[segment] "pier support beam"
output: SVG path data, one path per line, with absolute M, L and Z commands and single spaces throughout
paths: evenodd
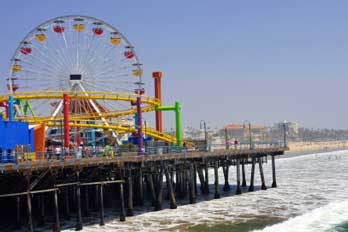
M 214 198 L 216 199 L 220 198 L 219 180 L 218 177 L 218 161 L 215 161 L 214 166 L 214 171 L 215 183 L 214 181 L 215 187 L 215 191 Z
M 204 166 L 205 170 L 205 180 L 204 193 L 208 195 L 209 193 L 209 179 L 208 164 L 209 166 L 208 161 L 205 162 L 205 168 Z
M 139 167 L 138 178 L 138 188 L 137 201 L 138 205 L 142 206 L 144 203 L 144 195 L 143 180 L 143 176 L 142 167 Z
M 40 208 L 39 206 L 40 213 L 39 224 L 40 225 L 44 225 L 45 223 L 45 202 L 44 195 L 39 195 L 38 198 Z
M 157 211 L 162 209 L 163 193 L 162 195 L 163 191 L 162 193 L 163 185 L 163 164 L 162 164 L 160 169 L 159 178 L 158 176 L 157 191 L 157 198 L 155 208 L 156 212 Z
M 95 211 L 98 211 L 99 207 L 99 185 L 95 185 L 95 198 L 94 203 L 95 201 L 94 207 Z
M 204 192 L 205 194 L 205 184 L 202 168 L 200 167 L 198 167 L 197 172 L 198 172 L 198 176 L 200 181 L 200 187 L 202 195 Z
M 188 181 L 189 179 L 189 200 L 190 204 L 196 203 L 195 185 L 194 183 L 195 175 L 196 177 L 194 170 L 194 164 L 192 163 L 191 162 L 190 167 L 188 172 L 189 176 Z
M 166 178 L 167 190 L 168 188 L 170 203 L 170 208 L 172 209 L 176 209 L 177 207 L 175 196 L 173 189 L 172 179 L 171 179 L 169 174 L 167 165 L 164 166 L 164 171 Z
M 259 168 L 261 180 L 261 184 L 262 182 L 261 188 L 262 190 L 266 190 L 267 188 L 265 184 L 265 180 L 263 171 L 262 162 L 262 157 L 260 157 L 258 158 Z
M 27 195 L 27 204 L 28 220 L 28 230 L 29 232 L 33 232 L 33 228 L 32 213 L 31 195 L 29 192 Z
M 150 191 L 152 202 L 152 203 L 153 208 L 156 204 L 156 193 L 154 185 L 153 175 L 152 174 L 148 174 L 150 175 L 147 175 L 148 187 Z
M 236 167 L 237 181 L 236 194 L 241 194 L 242 192 L 241 188 L 240 173 L 240 160 L 241 159 L 237 158 L 236 163 Z
M 77 218 L 78 222 L 77 220 L 76 230 L 82 230 L 83 226 L 82 225 L 82 221 L 81 204 L 81 197 L 80 184 L 77 184 L 76 187 L 77 209 Z M 76 173 L 77 178 L 77 182 L 79 182 L 79 172 Z
M 254 183 L 255 169 L 255 165 L 256 161 L 254 160 L 257 158 L 253 157 L 252 158 L 252 162 L 251 171 L 251 175 L 249 188 L 249 192 L 255 191 L 254 190 Z
M 69 194 L 69 187 L 68 185 L 65 189 L 64 194 L 65 211 L 65 218 L 66 220 L 70 220 L 70 209 Z
M 21 213 L 20 208 L 20 196 L 17 196 L 16 199 L 16 228 L 20 228 L 21 224 L 21 220 L 20 217 Z
M 134 215 L 133 210 L 133 190 L 132 175 L 131 170 L 129 170 L 128 175 L 128 193 L 127 191 L 128 195 L 126 196 L 128 196 L 127 200 L 128 204 L 127 211 L 127 216 L 132 216 Z
M 242 187 L 246 187 L 247 186 L 246 182 L 245 167 L 245 159 L 242 159 Z
M 58 199 L 58 195 L 57 191 L 58 190 L 54 191 L 54 198 L 55 214 L 55 225 L 53 229 L 53 231 L 58 232 L 61 230 L 60 225 L 59 212 Z
M 89 193 L 88 195 L 89 186 L 85 186 L 84 190 L 85 196 L 85 206 L 84 215 L 87 216 L 88 216 L 89 212 Z
M 103 184 L 101 184 L 99 188 L 100 192 L 99 196 L 100 200 L 100 224 L 101 226 L 105 225 L 104 218 L 104 203 L 103 188 Z
M 271 156 L 272 162 L 272 177 L 273 181 L 272 184 L 272 188 L 276 188 L 277 187 L 276 176 L 275 160 L 275 155 L 273 155 Z
M 125 221 L 126 219 L 125 205 L 124 198 L 124 192 L 123 183 L 120 183 L 120 221 Z
M 195 173 L 193 173 L 194 183 L 195 194 L 197 197 L 198 192 L 197 187 L 197 166 L 195 163 L 194 166 L 193 172 Z
M 229 173 L 229 164 L 227 162 L 228 162 L 227 159 L 225 165 L 223 167 L 223 171 L 225 183 L 223 189 L 223 191 L 228 191 L 230 190 L 229 179 L 228 181 Z

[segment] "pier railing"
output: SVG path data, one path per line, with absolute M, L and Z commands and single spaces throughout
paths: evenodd
M 250 143 L 241 143 L 236 145 L 222 144 L 210 144 L 191 147 L 181 146 L 146 146 L 140 151 L 137 146 L 129 147 L 87 147 L 70 150 L 65 150 L 60 148 L 53 151 L 37 152 L 26 152 L 6 151 L 0 152 L 0 163 L 16 163 L 46 160 L 77 160 L 85 158 L 98 158 L 104 157 L 108 159 L 117 159 L 124 154 L 137 155 L 142 155 L 147 157 L 154 156 L 159 156 L 167 154 L 188 154 L 200 152 L 201 153 L 209 153 L 226 150 L 245 151 L 272 148 L 285 148 L 284 144 L 280 142 L 276 142 L 268 143 L 260 142 L 258 143 L 253 143 L 250 147 Z

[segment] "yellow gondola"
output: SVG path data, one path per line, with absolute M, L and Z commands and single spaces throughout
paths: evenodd
M 20 65 L 15 65 L 12 67 L 12 71 L 14 72 L 18 72 L 22 70 L 22 66 Z
M 111 37 L 110 40 L 111 44 L 116 45 L 120 44 L 121 42 L 121 38 L 117 37 Z
M 38 40 L 40 42 L 44 42 L 46 39 L 46 35 L 44 34 L 36 34 L 35 36 L 36 40 Z
M 139 69 L 135 69 L 137 70 L 132 70 L 133 75 L 139 77 L 137 76 L 141 76 L 143 74 L 143 70 Z
M 81 24 L 74 24 L 73 27 L 75 30 L 79 32 L 84 30 L 85 29 L 85 25 Z

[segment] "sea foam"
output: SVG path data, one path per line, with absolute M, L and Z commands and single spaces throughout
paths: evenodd
M 299 216 L 291 218 L 284 222 L 267 227 L 262 230 L 254 230 L 254 232 L 258 231 L 267 232 L 308 232 L 329 231 L 336 226 L 348 221 L 348 200 L 345 201 L 341 201 L 333 202 L 325 206 L 318 208 Z

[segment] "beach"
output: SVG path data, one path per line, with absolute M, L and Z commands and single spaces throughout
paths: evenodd
M 339 140 L 341 141 L 329 141 L 309 142 L 289 142 L 288 145 L 289 149 L 288 153 L 304 153 L 319 152 L 323 152 L 337 150 L 341 150 L 348 149 L 348 141 L 344 140 Z

